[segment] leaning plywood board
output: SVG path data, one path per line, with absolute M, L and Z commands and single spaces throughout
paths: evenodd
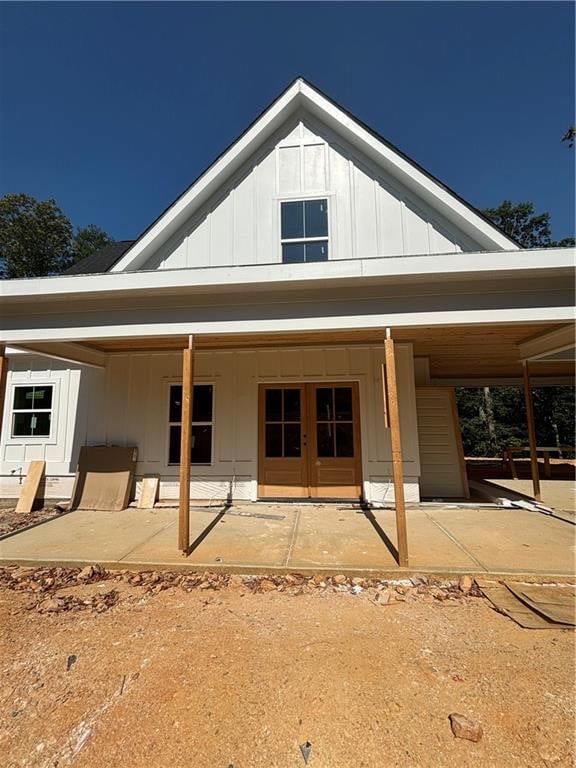
M 121 447 L 89 447 L 85 446 L 81 448 L 71 505 L 71 509 L 88 509 L 106 511 L 118 511 L 127 508 L 134 478 L 138 450 L 134 447 L 125 448 Z
M 567 625 L 555 622 L 534 611 L 524 602 L 516 597 L 505 585 L 498 582 L 484 580 L 476 578 L 476 582 L 482 592 L 492 603 L 498 611 L 508 616 L 521 626 L 525 628 L 536 629 L 568 629 Z
M 24 514 L 31 512 L 37 495 L 44 472 L 45 466 L 45 461 L 38 460 L 30 462 L 27 475 L 22 486 L 22 489 L 16 507 L 16 512 Z
M 153 508 L 157 498 L 159 483 L 159 476 L 146 476 L 142 478 L 140 497 L 138 503 L 138 508 L 145 509 L 149 509 Z
M 555 585 L 540 586 L 516 584 L 505 582 L 510 591 L 530 608 L 551 621 L 572 626 L 576 626 L 576 592 L 574 587 L 562 587 Z

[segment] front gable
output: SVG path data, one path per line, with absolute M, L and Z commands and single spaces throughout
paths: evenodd
M 280 214 L 282 201 L 325 199 L 328 211 L 328 254 L 330 260 L 517 249 L 517 244 L 459 198 L 341 110 L 305 82 L 298 80 L 258 119 L 254 125 L 149 228 L 111 270 L 115 271 L 260 264 L 282 262 Z

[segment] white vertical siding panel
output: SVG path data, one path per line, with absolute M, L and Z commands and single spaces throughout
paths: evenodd
M 300 146 L 292 147 L 280 147 L 278 151 L 278 167 L 279 194 L 287 194 L 300 192 L 302 188 L 300 150 Z
M 233 248 L 235 264 L 251 264 L 256 261 L 255 244 L 255 205 L 254 174 L 250 172 L 235 189 L 234 200 L 234 241 Z
M 279 260 L 280 256 L 279 241 L 279 230 L 276 226 L 277 218 L 275 211 L 278 205 L 276 198 L 276 162 L 275 153 L 272 152 L 265 157 L 256 168 L 256 197 L 257 263 L 271 263 Z
M 303 160 L 304 176 L 303 191 L 307 193 L 323 192 L 327 189 L 326 178 L 325 144 L 317 145 L 305 145 L 303 148 Z
M 209 221 L 208 217 L 204 217 L 190 233 L 187 239 L 187 267 L 193 267 L 208 266 L 210 258 L 209 231 Z
M 234 263 L 232 248 L 232 221 L 233 213 L 232 196 L 229 192 L 220 203 L 213 210 L 210 217 L 210 265 L 214 266 L 229 265 Z
M 354 226 L 356 250 L 355 257 L 364 258 L 378 255 L 377 240 L 377 228 L 376 201 L 374 180 L 361 168 L 354 166 Z
M 405 201 L 404 206 L 405 250 L 406 255 L 425 254 L 429 253 L 429 242 L 427 221 L 422 214 L 411 202 Z
M 377 203 L 378 211 L 379 238 L 379 254 L 388 256 L 393 255 L 402 255 L 404 251 L 401 210 L 402 206 L 401 200 L 397 197 L 387 188 L 378 182 L 376 188 Z
M 349 160 L 345 156 L 339 147 L 330 147 L 329 152 L 329 160 L 328 165 L 330 174 L 329 185 L 333 195 L 328 201 L 330 226 L 331 224 L 330 258 L 343 259 L 353 258 L 352 229 L 351 177 Z

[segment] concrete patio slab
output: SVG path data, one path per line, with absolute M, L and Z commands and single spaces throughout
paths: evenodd
M 255 504 L 243 503 L 226 510 L 221 508 L 193 507 L 190 512 L 191 552 L 186 558 L 177 549 L 177 508 L 156 508 L 152 510 L 128 509 L 122 512 L 75 511 L 0 540 L 0 563 L 36 563 L 81 564 L 97 562 L 113 567 L 180 567 L 210 570 L 228 568 L 252 572 L 261 570 L 340 571 L 392 573 L 400 572 L 395 559 L 396 536 L 394 510 L 364 511 L 352 504 Z M 519 509 L 421 505 L 407 510 L 411 571 L 446 573 L 516 573 L 574 576 L 575 526 L 565 520 Z
M 546 505 L 558 510 L 572 512 L 576 512 L 576 479 L 559 479 L 549 480 L 540 478 L 540 482 L 542 501 Z M 502 487 L 525 495 L 533 499 L 533 487 L 531 479 L 506 479 L 496 478 L 494 479 L 487 477 L 486 481 Z

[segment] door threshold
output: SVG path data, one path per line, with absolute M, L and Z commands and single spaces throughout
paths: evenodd
M 259 498 L 253 503 L 260 504 L 282 503 L 283 504 L 313 505 L 338 504 L 346 503 L 350 504 L 355 503 L 360 505 L 364 502 L 358 497 L 328 497 L 324 498 L 296 497 L 266 497 L 264 498 Z

